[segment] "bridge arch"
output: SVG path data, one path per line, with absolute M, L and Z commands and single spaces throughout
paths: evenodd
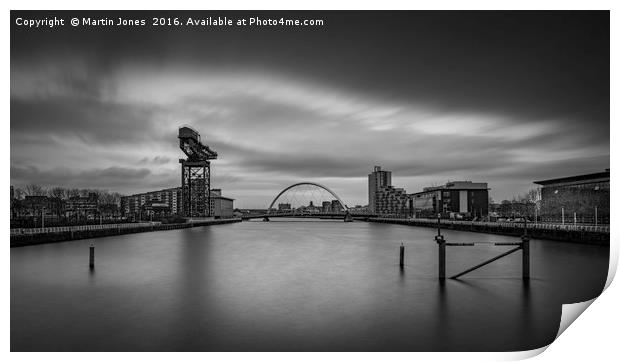
M 323 189 L 332 195 L 336 199 L 339 201 L 345 212 L 349 212 L 349 209 L 339 196 L 326 186 L 318 183 L 312 182 L 300 182 L 291 185 L 282 190 L 273 200 L 269 206 L 267 210 L 268 215 L 271 211 L 273 206 L 279 198 L 281 196 L 286 192 L 291 189 L 298 186 L 305 185 L 315 186 L 319 188 Z

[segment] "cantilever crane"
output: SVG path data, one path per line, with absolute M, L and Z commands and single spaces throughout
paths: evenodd
M 206 145 L 201 143 L 200 134 L 189 127 L 183 127 L 179 129 L 179 134 L 178 136 L 181 150 L 187 155 L 189 161 L 196 161 L 217 159 L 218 154 Z
M 184 216 L 193 217 L 205 217 L 211 215 L 210 184 L 210 160 L 217 159 L 218 154 L 208 146 L 202 143 L 199 133 L 188 127 L 180 127 L 178 136 L 180 149 L 184 152 L 187 157 L 186 159 L 178 159 L 182 166 L 181 178 L 182 202 L 181 208 Z

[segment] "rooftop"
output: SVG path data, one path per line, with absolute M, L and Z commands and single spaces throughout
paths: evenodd
M 572 182 L 585 181 L 591 181 L 599 179 L 610 179 L 610 172 L 608 168 L 606 171 L 602 172 L 573 176 L 551 179 L 538 181 L 534 181 L 534 183 L 540 185 L 544 186 L 549 185 L 560 183 Z

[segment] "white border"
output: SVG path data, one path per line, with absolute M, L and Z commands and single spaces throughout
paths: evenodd
M 5 190 L 9 189 L 10 151 L 10 125 L 9 121 L 10 73 L 9 43 L 10 39 L 10 9 L 33 9 L 56 10 L 73 9 L 166 10 L 197 9 L 230 10 L 241 9 L 260 10 L 283 9 L 299 10 L 303 9 L 330 10 L 350 9 L 351 3 L 324 0 L 287 2 L 283 1 L 245 1 L 235 0 L 214 2 L 210 1 L 151 1 L 147 3 L 113 0 L 102 2 L 58 1 L 39 1 L 8 1 L 8 8 L 2 15 L 5 32 L 2 38 L 4 81 L 3 95 L 5 117 L 2 123 L 3 185 Z M 550 361 L 560 360 L 565 361 L 590 359 L 595 360 L 608 360 L 617 355 L 618 309 L 620 299 L 617 285 L 611 285 L 594 304 L 575 322 L 575 326 L 567 329 L 538 359 Z M 363 0 L 354 2 L 356 9 L 366 9 L 471 10 L 481 9 L 526 10 L 611 10 L 611 64 L 618 64 L 618 30 L 617 1 L 549 1 L 545 0 L 501 1 L 443 1 L 427 2 L 373 1 Z M 185 358 L 191 360 L 215 359 L 227 361 L 243 358 L 287 361 L 291 360 L 312 361 L 317 358 L 338 360 L 347 359 L 364 360 L 379 358 L 399 360 L 417 359 L 439 361 L 456 359 L 463 361 L 511 360 L 531 357 L 546 349 L 509 353 L 417 353 L 413 354 L 393 353 L 343 353 L 304 354 L 274 353 L 249 354 L 245 353 L 214 353 L 207 355 L 196 353 L 175 353 L 174 358 Z M 137 356 L 123 353 L 114 355 L 73 353 L 51 354 L 7 353 L 10 349 L 10 301 L 9 297 L 10 267 L 8 240 L 9 219 L 8 192 L 2 195 L 5 216 L 0 218 L 2 230 L 7 230 L 2 263 L 4 272 L 2 276 L 3 286 L 2 310 L 5 316 L 1 342 L 6 356 L 14 360 L 49 359 L 101 361 L 110 358 L 131 358 L 166 359 L 173 356 L 153 353 Z M 616 119 L 618 73 L 612 65 L 611 74 L 611 119 Z M 609 285 L 617 268 L 618 244 L 612 236 Z M 612 215 L 618 210 L 618 193 L 612 193 Z M 617 128 L 611 121 L 611 135 L 618 135 Z M 611 142 L 611 153 L 616 155 L 617 146 Z M 617 165 L 612 157 L 611 168 L 615 171 Z M 616 190 L 617 183 L 612 179 L 612 188 Z

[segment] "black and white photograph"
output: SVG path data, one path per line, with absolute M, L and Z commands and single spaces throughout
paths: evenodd
M 601 295 L 610 277 L 610 10 L 10 10 L 10 352 L 515 352 L 542 349 L 554 342 L 564 321 L 563 305 L 589 301 Z

